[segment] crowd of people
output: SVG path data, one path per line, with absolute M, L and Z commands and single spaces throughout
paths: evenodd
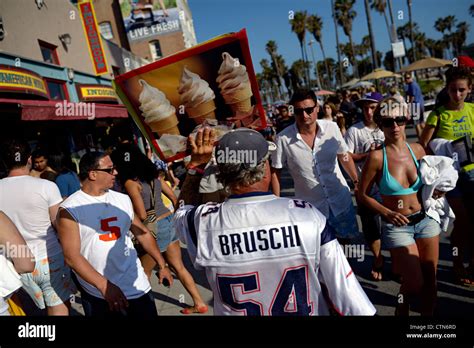
M 142 152 L 134 142 L 130 130 L 124 130 L 112 152 L 87 151 L 76 166 L 66 152 L 49 153 L 40 148 L 31 153 L 28 144 L 18 138 L 4 143 L 0 154 L 8 176 L 0 180 L 0 245 L 0 261 L 10 266 L 1 276 L 0 314 L 7 315 L 18 302 L 15 292 L 21 287 L 40 309 L 45 309 L 48 315 L 69 315 L 71 295 L 79 291 L 86 316 L 114 316 L 155 317 L 157 313 L 151 291 L 150 279 L 155 271 L 160 283 L 166 286 L 173 285 L 172 271 L 192 298 L 193 304 L 183 309 L 182 314 L 205 313 L 209 310 L 191 274 L 183 264 L 179 240 L 185 243 L 194 267 L 204 269 L 214 297 L 214 314 L 222 315 L 373 315 L 376 311 L 354 274 L 341 247 L 357 240 L 359 233 L 356 215 L 360 215 L 362 232 L 373 258 L 370 276 L 374 282 L 387 279 L 382 249 L 390 251 L 393 272 L 401 284 L 395 315 L 408 315 L 413 302 L 420 299 L 422 316 L 435 314 L 440 232 L 449 230 L 449 221 L 455 218 L 451 236 L 455 281 L 465 285 L 474 285 L 473 220 L 474 167 L 472 149 L 474 134 L 474 105 L 468 102 L 472 84 L 472 71 L 463 67 L 452 67 L 446 73 L 446 86 L 435 109 L 424 119 L 421 91 L 411 75 L 405 75 L 405 97 L 393 89 L 384 97 L 375 89 L 354 93 L 343 91 L 321 103 L 312 90 L 296 90 L 287 105 L 279 105 L 269 116 L 273 132 L 263 134 L 246 128 L 231 131 L 216 142 L 214 129 L 205 126 L 188 139 L 190 152 L 183 174 L 178 175 L 148 151 Z M 294 198 L 281 198 L 281 171 L 286 169 L 294 181 Z M 412 119 L 417 130 L 419 143 L 407 143 L 406 126 Z M 24 246 L 28 253 L 8 258 L 8 248 Z M 228 153 L 253 155 L 228 159 Z M 468 268 L 464 266 L 466 253 L 470 256 Z

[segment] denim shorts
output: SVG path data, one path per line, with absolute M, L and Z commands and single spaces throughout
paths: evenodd
M 385 247 L 389 249 L 408 246 L 414 244 L 416 239 L 435 237 L 440 234 L 441 230 L 440 224 L 428 216 L 425 216 L 422 220 L 416 223 L 403 226 L 397 226 L 382 220 L 382 240 Z
M 351 201 L 345 211 L 335 217 L 330 209 L 329 216 L 327 220 L 329 225 L 336 231 L 336 237 L 346 239 L 353 239 L 357 237 L 359 233 L 356 216 L 356 212 L 354 207 Z
M 41 309 L 56 306 L 69 301 L 72 294 L 77 291 L 70 277 L 70 269 L 65 263 L 64 258 L 62 253 L 43 259 L 37 261 L 34 269 L 32 273 L 21 274 L 21 278 L 23 285 L 23 289 L 28 293 L 35 303 Z
M 169 244 L 170 244 L 178 240 L 174 227 L 173 222 L 173 214 L 163 218 L 150 226 L 148 228 L 154 228 L 157 236 L 157 243 L 159 248 L 161 252 L 165 252 Z

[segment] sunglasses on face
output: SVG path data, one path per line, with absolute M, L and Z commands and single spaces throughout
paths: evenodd
M 116 169 L 116 166 L 114 166 L 110 168 L 102 168 L 104 169 L 98 168 L 99 169 L 94 169 L 94 171 L 100 171 L 105 172 L 112 175 Z
M 304 115 L 303 112 L 307 112 L 305 113 L 309 115 L 315 110 L 316 106 L 316 105 L 312 107 L 302 108 L 295 108 L 294 111 L 296 115 Z
M 406 124 L 409 119 L 405 116 L 400 116 L 392 118 L 390 117 L 385 117 L 381 119 L 381 123 L 382 127 L 390 128 L 393 127 L 394 123 L 395 123 L 399 126 L 407 125 Z

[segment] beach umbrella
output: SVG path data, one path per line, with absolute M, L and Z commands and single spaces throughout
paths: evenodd
M 374 84 L 368 81 L 359 81 L 359 82 L 355 84 L 349 89 L 353 89 L 361 87 L 366 88 L 373 86 Z
M 320 90 L 315 92 L 316 96 L 334 95 L 335 93 L 331 91 L 325 90 Z
M 341 86 L 342 88 L 346 88 L 350 87 L 360 81 L 359 79 L 355 78 L 352 79 Z
M 379 79 L 383 78 L 394 77 L 401 78 L 402 76 L 393 72 L 379 68 L 380 69 L 376 69 L 372 72 L 362 77 L 361 80 L 368 80 Z
M 407 66 L 403 67 L 400 71 L 401 72 L 406 72 L 425 69 L 434 68 L 438 68 L 443 67 L 446 65 L 452 64 L 452 61 L 448 60 L 430 57 L 429 57 L 417 61 Z

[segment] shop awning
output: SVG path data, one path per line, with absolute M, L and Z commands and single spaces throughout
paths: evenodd
M 92 120 L 98 118 L 127 118 L 128 114 L 127 109 L 122 105 L 113 105 L 94 103 L 76 103 L 65 101 L 44 101 L 30 100 L 10 99 L 0 98 L 0 113 L 1 111 L 1 105 L 10 104 L 8 105 L 16 104 L 21 112 L 21 120 L 28 121 L 56 121 L 79 120 Z

